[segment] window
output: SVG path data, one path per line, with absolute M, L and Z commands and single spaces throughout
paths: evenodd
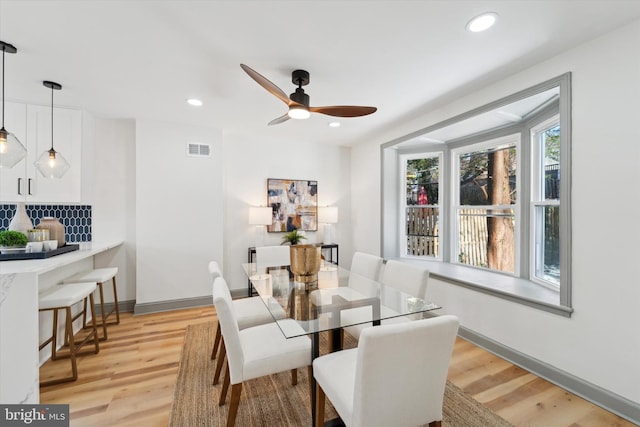
M 571 314 L 570 137 L 570 74 L 569 73 L 385 144 L 381 148 L 382 174 L 382 253 L 385 258 L 404 257 L 429 261 L 432 274 L 449 282 L 566 316 Z
M 471 266 L 485 268 L 496 271 L 514 274 L 519 270 L 517 263 L 519 251 L 516 229 L 519 224 L 516 214 L 519 205 L 517 187 L 517 154 L 520 141 L 519 133 L 478 144 L 469 145 L 453 151 L 454 173 L 456 178 L 454 183 L 456 238 L 452 261 Z
M 536 126 L 531 130 L 532 166 L 532 191 L 531 214 L 533 226 L 531 239 L 533 244 L 532 251 L 533 255 L 532 260 L 531 279 L 537 282 L 557 289 L 560 284 L 560 129 L 558 117 L 554 117 Z
M 439 247 L 439 213 L 440 175 L 441 153 L 432 153 L 424 156 L 402 156 L 403 195 L 401 203 L 404 213 L 401 236 L 401 240 L 406 243 L 402 245 L 404 250 L 403 255 L 410 256 L 424 256 L 438 259 Z

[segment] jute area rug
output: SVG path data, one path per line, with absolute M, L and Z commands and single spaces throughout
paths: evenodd
M 176 427 L 206 426 L 210 427 L 225 426 L 230 392 L 227 395 L 227 404 L 221 407 L 217 405 L 222 384 L 212 386 L 212 380 L 215 368 L 215 361 L 210 360 L 210 355 L 216 323 L 211 322 L 188 326 L 181 358 L 178 376 L 170 418 L 169 426 Z M 272 427 L 277 426 L 311 426 L 311 418 L 309 387 L 309 380 L 306 369 L 298 369 L 298 385 L 292 387 L 290 373 L 286 372 L 244 382 L 236 423 L 237 427 L 254 426 Z M 489 410 L 450 382 L 447 382 L 445 393 L 443 412 L 443 427 L 494 427 L 511 426 L 511 424 Z M 325 414 L 327 420 L 337 416 L 335 411 L 328 402 Z M 345 336 L 345 348 L 353 347 L 356 343 L 351 337 Z M 321 348 L 326 342 L 326 337 L 321 336 Z

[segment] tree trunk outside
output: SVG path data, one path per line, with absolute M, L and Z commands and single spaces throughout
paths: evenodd
M 487 256 L 488 268 L 496 270 L 510 272 L 515 272 L 515 259 L 514 226 L 511 217 L 487 217 L 487 224 L 488 237 L 487 246 Z M 509 166 L 509 150 L 504 149 L 489 153 L 488 160 L 488 169 L 489 175 L 488 184 L 488 195 L 490 204 L 495 205 L 510 205 Z

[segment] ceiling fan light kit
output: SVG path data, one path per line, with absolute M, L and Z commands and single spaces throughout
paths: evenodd
M 268 125 L 273 125 L 281 123 L 291 118 L 296 119 L 305 119 L 309 117 L 312 112 L 338 117 L 358 117 L 368 115 L 377 111 L 377 107 L 355 106 L 334 106 L 312 107 L 309 104 L 310 97 L 305 92 L 302 86 L 309 84 L 310 76 L 308 72 L 304 70 L 296 70 L 292 72 L 292 82 L 299 87 L 287 97 L 286 93 L 273 83 L 257 72 L 244 64 L 240 64 L 241 68 L 255 81 L 265 89 L 282 101 L 288 105 L 288 113 L 273 120 Z
M 26 147 L 21 143 L 15 135 L 5 129 L 4 125 L 5 109 L 4 83 L 5 77 L 5 69 L 4 62 L 6 53 L 16 53 L 17 49 L 12 45 L 6 42 L 0 41 L 0 49 L 2 49 L 2 125 L 0 129 L 0 168 L 12 168 L 23 159 L 26 157 L 27 151 Z

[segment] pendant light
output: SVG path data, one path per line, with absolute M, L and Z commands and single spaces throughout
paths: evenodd
M 53 97 L 54 90 L 61 90 L 62 86 L 57 83 L 49 81 L 43 81 L 43 85 L 51 89 L 51 148 L 41 154 L 37 161 L 34 163 L 39 172 L 46 178 L 61 178 L 71 166 L 66 159 L 60 153 L 55 150 L 53 145 L 54 135 L 54 120 Z
M 4 84 L 5 76 L 5 69 L 4 65 L 5 57 L 5 53 L 16 53 L 17 49 L 12 45 L 6 42 L 0 41 L 0 47 L 2 50 L 2 126 L 0 130 L 0 168 L 11 168 L 14 166 L 26 157 L 27 151 L 25 147 L 18 139 L 15 135 L 7 131 L 4 126 L 5 108 Z

